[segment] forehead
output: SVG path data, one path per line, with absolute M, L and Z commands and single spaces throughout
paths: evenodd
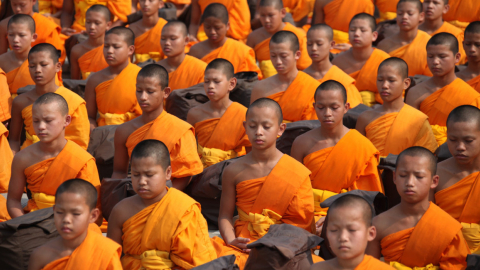
M 30 60 L 30 58 L 34 59 L 38 61 L 45 60 L 51 60 L 53 61 L 51 57 L 51 53 L 48 51 L 38 51 L 36 52 L 30 53 L 28 57 Z
M 452 127 L 449 129 L 447 129 L 447 134 L 464 133 L 471 133 L 480 132 L 479 125 L 480 119 L 476 120 L 473 119 L 469 121 L 455 122 L 450 121 L 450 122 L 446 125 Z
M 381 72 L 390 73 L 387 75 L 392 75 L 399 76 L 400 74 L 400 67 L 399 69 L 398 65 L 392 64 L 385 64 L 381 66 L 378 71 Z
M 342 206 L 336 207 L 329 212 L 328 215 L 328 220 L 330 225 L 330 223 L 341 224 L 347 224 L 355 222 L 361 221 L 361 223 L 364 223 L 363 218 L 365 213 L 364 212 L 364 207 L 361 206 L 357 204 L 349 204 Z
M 267 121 L 276 122 L 279 120 L 277 115 L 274 109 L 270 107 L 266 106 L 262 107 L 255 106 L 255 107 L 249 109 L 246 119 L 248 121 Z
M 175 35 L 180 36 L 182 32 L 180 26 L 181 25 L 169 25 L 165 27 L 163 27 L 162 31 L 162 35 Z
M 353 21 L 349 24 L 352 26 L 359 27 L 366 27 L 370 29 L 370 24 L 368 20 L 360 18 L 359 18 L 352 20 Z
M 430 45 L 426 48 L 428 52 L 444 53 L 448 53 L 449 52 L 453 54 L 453 52 L 451 50 L 449 45 L 441 44 L 437 45 Z
M 403 10 L 401 11 L 410 11 L 412 10 L 419 11 L 417 4 L 412 2 L 401 2 L 403 3 L 399 3 L 398 6 L 397 11 Z
M 278 10 L 274 5 L 268 5 L 266 6 L 260 6 L 258 7 L 258 11 L 261 13 L 267 13 L 276 12 L 280 12 L 279 8 Z
M 11 30 L 20 31 L 30 31 L 28 23 L 23 23 L 19 22 L 17 23 L 11 23 L 9 27 L 8 26 L 8 31 L 13 31 Z
M 82 194 L 77 192 L 65 191 L 58 196 L 56 197 L 55 202 L 56 207 L 65 208 L 73 208 L 86 207 L 88 208 L 85 196 Z
M 61 112 L 58 103 L 54 101 L 51 102 L 42 104 L 34 104 L 32 108 L 32 114 L 57 114 L 61 116 Z
M 132 170 L 142 171 L 159 170 L 163 170 L 163 168 L 160 163 L 161 162 L 157 162 L 157 157 L 153 156 L 149 156 L 145 157 L 133 157 L 131 160 L 131 164 Z
M 270 42 L 270 51 L 281 52 L 293 52 L 291 48 L 292 46 L 290 41 L 285 41 L 280 43 Z
M 325 30 L 321 29 L 314 29 L 316 30 L 311 30 L 307 32 L 307 38 L 317 38 L 319 39 L 323 38 L 327 38 L 327 34 Z
M 86 16 L 87 17 L 93 19 L 91 18 L 96 19 L 101 19 L 106 20 L 106 17 L 103 12 L 93 11 L 87 11 Z
M 480 33 L 476 33 L 466 32 L 465 34 L 465 38 L 463 39 L 467 40 L 480 41 Z
M 205 77 L 226 77 L 226 74 L 222 71 L 224 70 L 214 68 L 210 68 L 205 71 Z
M 210 16 L 204 19 L 204 23 L 209 24 L 218 24 L 225 25 L 220 19 L 212 16 Z
M 145 76 L 138 76 L 137 79 L 137 83 L 141 83 L 149 85 L 154 85 L 156 86 L 160 84 L 160 79 L 158 77 L 154 76 L 147 77 Z
M 33 3 L 33 1 L 31 0 L 11 0 L 11 3 L 14 4 L 29 3 Z
M 317 95 L 316 96 L 316 102 L 321 103 L 327 104 L 328 103 L 344 103 L 343 96 L 340 89 L 332 89 L 330 90 L 326 90 L 318 91 Z
M 112 33 L 105 36 L 105 42 L 116 43 L 122 43 L 126 44 L 125 38 L 123 34 L 120 34 Z
M 416 156 L 402 155 L 401 159 L 398 164 L 397 168 L 397 172 L 399 170 L 405 170 L 409 171 L 413 170 L 418 171 L 430 171 L 430 162 L 428 158 L 424 156 Z

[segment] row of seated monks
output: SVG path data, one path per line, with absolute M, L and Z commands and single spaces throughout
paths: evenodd
M 33 12 L 34 0 L 10 0 L 13 16 L 0 21 L 0 79 L 0 191 L 8 194 L 7 199 L 0 195 L 0 219 L 6 223 L 38 210 L 53 207 L 55 224 L 60 236 L 36 249 L 30 256 L 29 269 L 191 269 L 232 253 L 239 268 L 248 269 L 250 244 L 267 234 L 271 225 L 285 223 L 327 238 L 333 258 L 325 261 L 312 250 L 312 269 L 466 269 L 468 254 L 480 254 L 480 69 L 480 4 L 475 1 L 423 0 L 375 1 L 380 17 L 375 19 L 372 0 L 258 1 L 251 17 L 247 0 L 174 2 L 178 14 L 189 11 L 189 25 L 177 20 L 167 21 L 159 17 L 163 1 L 110 1 L 94 3 L 79 1 L 56 3 L 47 16 Z M 86 150 L 96 129 L 116 125 L 112 179 L 130 178 L 136 195 L 118 202 L 106 222 L 102 214 L 101 181 L 94 157 Z M 222 192 L 218 222 L 221 237 L 210 238 L 200 204 L 184 193 L 193 178 L 213 165 L 235 158 L 222 172 Z M 380 157 L 398 154 L 394 181 L 401 203 L 376 216 L 370 203 L 360 196 L 347 194 L 325 209 L 320 205 L 328 198 L 356 190 L 385 193 L 378 168 Z M 208 101 L 189 110 L 185 121 L 165 111 L 165 101 L 174 90 L 186 89 L 202 82 Z M 277 150 L 276 141 L 292 123 L 306 120 L 319 121 L 320 126 L 295 138 L 289 156 Z M 249 108 L 229 99 L 239 72 L 257 72 L 259 80 L 252 87 Z M 70 80 L 86 80 L 84 99 L 64 86 L 63 66 L 69 66 Z M 357 120 L 355 129 L 346 128 L 342 119 L 351 108 L 367 107 Z M 445 143 L 453 157 L 437 164 L 434 152 Z M 128 18 L 138 7 L 142 18 L 134 23 Z M 21 199 L 27 189 L 29 200 L 24 206 Z M 379 38 L 377 19 L 385 29 Z

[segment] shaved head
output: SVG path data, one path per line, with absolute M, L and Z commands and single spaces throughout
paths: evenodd
M 367 227 L 372 226 L 372 220 L 374 215 L 374 211 L 372 206 L 363 198 L 357 195 L 349 194 L 341 196 L 332 203 L 329 208 L 327 213 L 327 217 L 337 209 L 346 207 L 351 208 L 358 208 L 362 212 L 362 216 L 365 223 Z M 349 217 L 344 217 L 347 218 Z
M 283 115 L 282 110 L 279 104 L 275 101 L 271 99 L 267 98 L 260 98 L 255 101 L 251 104 L 247 110 L 246 115 L 247 119 L 251 109 L 256 107 L 259 108 L 263 108 L 267 107 L 273 109 L 278 119 L 278 124 L 281 124 L 283 121 Z
M 447 119 L 446 126 L 447 124 L 447 133 L 448 131 L 448 126 L 454 123 L 463 122 L 474 122 L 476 125 L 478 130 L 480 130 L 480 110 L 476 107 L 469 105 L 462 105 L 452 110 L 449 115 Z
M 165 171 L 170 165 L 170 154 L 168 149 L 164 143 L 160 141 L 152 139 L 148 139 L 141 142 L 136 145 L 131 154 L 131 160 L 135 159 L 148 158 L 150 157 L 154 159 L 156 163 L 162 167 Z
M 34 20 L 30 15 L 24 14 L 15 14 L 17 15 L 13 15 L 9 20 L 7 25 L 7 29 L 9 28 L 11 24 L 25 24 L 29 27 L 28 28 L 32 34 L 35 33 L 36 29 L 36 25 Z
M 284 5 L 282 0 L 260 0 L 259 7 L 268 7 L 273 6 L 275 9 L 280 10 L 284 8 Z
M 81 195 L 85 200 L 86 204 L 88 205 L 90 210 L 96 208 L 98 195 L 97 190 L 91 183 L 85 180 L 81 179 L 72 179 L 64 182 L 58 187 L 55 194 L 56 200 L 61 194 L 66 193 L 72 193 Z
M 398 9 L 400 5 L 400 4 L 405 3 L 412 3 L 416 4 L 416 6 L 418 10 L 420 13 L 423 12 L 423 3 L 419 0 L 400 0 L 397 4 L 397 11 Z
M 229 16 L 227 8 L 222 4 L 218 3 L 212 3 L 207 6 L 204 11 L 201 18 L 201 23 L 206 19 L 210 17 L 213 17 L 220 20 L 221 21 L 225 24 L 227 24 L 229 20 Z
M 432 37 L 431 37 L 427 44 L 427 49 L 429 46 L 436 45 L 443 45 L 447 46 L 454 55 L 458 53 L 459 51 L 459 44 L 457 38 L 453 35 L 449 33 L 443 32 L 441 33 L 436 34 Z
M 216 59 L 215 59 L 208 64 L 205 70 L 205 72 L 209 70 L 209 69 L 213 69 L 221 71 L 227 78 L 227 79 L 231 79 L 234 75 L 234 68 L 232 64 L 227 60 L 222 58 L 218 58 Z
M 289 31 L 285 31 L 281 30 L 283 31 L 279 31 L 276 33 L 271 37 L 270 44 L 274 44 L 289 43 L 290 45 L 291 50 L 295 53 L 295 52 L 299 51 L 300 46 L 299 45 L 299 41 L 296 35 L 293 33 Z
M 310 31 L 315 31 L 320 30 L 325 32 L 329 41 L 332 41 L 333 39 L 333 29 L 329 26 L 326 24 L 314 24 L 316 25 L 312 25 L 310 29 L 309 29 L 307 33 L 312 32 Z
M 475 21 L 473 22 L 472 22 L 467 26 L 465 30 L 465 34 L 469 33 L 476 34 L 480 34 L 480 21 Z
M 360 19 L 367 21 L 372 31 L 376 31 L 376 26 L 377 28 L 376 21 L 375 17 L 367 13 L 360 13 L 358 14 L 357 14 L 351 19 L 350 24 L 355 20 Z
M 51 103 L 57 104 L 57 107 L 62 116 L 64 116 L 68 115 L 69 111 L 68 104 L 66 100 L 60 95 L 55 93 L 46 93 L 41 96 L 33 103 L 32 110 L 38 106 L 40 105 L 53 104 Z
M 149 64 L 141 69 L 137 75 L 137 79 L 138 77 L 151 78 L 155 78 L 159 79 L 160 85 L 162 89 L 163 89 L 168 86 L 169 80 L 169 76 L 167 71 L 163 66 L 156 64 Z
M 41 43 L 32 47 L 28 54 L 29 58 L 32 54 L 40 52 L 48 52 L 50 57 L 53 61 L 55 63 L 57 63 L 58 62 L 61 55 L 61 51 L 56 49 L 52 44 L 48 43 Z
M 429 150 L 425 148 L 419 146 L 415 146 L 406 149 L 399 154 L 396 161 L 396 167 L 397 169 L 401 161 L 405 156 L 416 157 L 423 157 L 427 159 L 429 164 L 428 164 L 430 172 L 431 172 L 432 176 L 436 174 L 437 166 L 437 162 L 436 158 L 433 153 Z
M 338 81 L 332 80 L 327 80 L 318 86 L 315 92 L 314 98 L 316 103 L 317 95 L 317 94 L 321 92 L 322 91 L 337 91 L 341 92 L 344 102 L 345 105 L 347 101 L 347 95 L 345 87 L 340 83 Z
M 96 4 L 94 5 L 93 5 L 89 8 L 88 9 L 86 13 L 87 14 L 90 12 L 94 12 L 101 13 L 104 17 L 106 21 L 107 22 L 111 21 L 111 14 L 109 10 L 106 6 L 97 4 Z
M 135 36 L 134 32 L 130 29 L 122 26 L 117 26 L 107 31 L 105 37 L 106 37 L 111 34 L 122 36 L 127 45 L 130 46 L 134 45 L 135 40 Z
M 178 27 L 182 35 L 185 37 L 188 35 L 187 28 L 185 24 L 185 23 L 182 22 L 177 20 L 174 20 L 167 22 L 162 29 L 162 31 L 168 27 Z
M 384 66 L 391 66 L 395 68 L 399 73 L 402 77 L 402 79 L 408 78 L 408 65 L 403 59 L 395 57 L 392 57 L 385 60 L 379 65 L 378 70 L 379 70 Z

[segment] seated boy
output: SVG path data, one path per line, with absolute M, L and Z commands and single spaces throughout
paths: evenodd
M 280 106 L 273 100 L 266 98 L 261 98 L 251 104 L 246 114 L 245 130 L 252 145 L 252 151 L 232 163 L 224 170 L 222 178 L 222 192 L 219 216 L 219 229 L 223 239 L 215 237 L 213 243 L 219 257 L 232 254 L 236 255 L 236 262 L 242 270 L 248 258 L 247 244 L 259 239 L 267 233 L 270 225 L 284 223 L 291 224 L 311 232 L 313 223 L 313 195 L 309 177 L 310 171 L 291 157 L 280 152 L 276 147 L 276 139 L 284 132 L 286 125 L 282 123 L 282 112 Z M 239 219 L 233 222 L 234 208 L 238 207 Z
M 376 238 L 367 245 L 367 254 L 377 258 L 383 256 L 385 261 L 397 269 L 419 268 L 444 269 L 466 269 L 466 256 L 470 252 L 461 231 L 461 224 L 436 205 L 429 201 L 429 194 L 438 184 L 439 178 L 436 174 L 436 158 L 429 150 L 416 146 L 405 150 L 397 157 L 394 181 L 401 200 L 399 204 L 374 218 L 373 224 L 377 229 Z
M 230 26 L 228 12 L 225 6 L 219 3 L 211 3 L 204 11 L 202 15 L 202 21 L 204 26 L 205 34 L 207 35 L 208 39 L 192 46 L 189 52 L 189 54 L 207 63 L 207 64 L 217 58 L 222 58 L 228 60 L 234 67 L 235 73 L 249 71 L 253 71 L 258 73 L 260 79 L 262 79 L 262 75 L 260 70 L 256 64 L 255 54 L 254 50 L 243 43 L 227 37 L 226 35 Z
M 12 171 L 7 200 L 7 206 L 10 216 L 14 218 L 35 210 L 51 207 L 55 204 L 55 193 L 58 187 L 68 179 L 77 178 L 83 179 L 93 184 L 99 192 L 100 182 L 95 160 L 90 154 L 75 143 L 65 139 L 65 128 L 71 123 L 71 117 L 68 113 L 68 105 L 63 97 L 55 93 L 46 93 L 34 101 L 32 110 L 33 126 L 40 141 L 18 152 L 14 157 L 12 165 Z M 26 187 L 31 194 L 31 198 L 26 207 L 22 209 L 21 199 Z M 100 215 L 98 221 L 102 221 Z
M 115 27 L 106 32 L 103 52 L 106 61 L 109 66 L 91 75 L 87 82 L 85 90 L 85 99 L 87 103 L 87 109 L 90 122 L 91 130 L 97 126 L 112 125 L 117 125 L 132 120 L 141 114 L 141 110 L 135 97 L 135 79 L 137 74 L 140 69 L 137 65 L 130 63 L 130 58 L 133 54 L 135 49 L 134 44 L 135 37 L 133 33 L 130 29 L 123 27 Z M 97 113 L 100 115 L 97 120 Z
M 396 20 L 399 27 L 399 32 L 387 37 L 378 44 L 378 48 L 395 57 L 401 58 L 406 61 L 409 67 L 409 76 L 422 75 L 433 76 L 427 65 L 427 53 L 425 49 L 427 43 L 430 38 L 430 35 L 418 29 L 419 25 L 424 19 L 423 4 L 418 0 L 400 0 L 397 5 L 397 16 Z
M 270 57 L 271 56 L 270 47 L 271 39 L 276 32 L 283 31 L 289 31 L 295 34 L 299 43 L 299 52 L 296 65 L 299 70 L 302 70 L 311 65 L 311 60 L 308 56 L 306 48 L 306 35 L 304 31 L 287 22 L 283 22 L 286 12 L 281 0 L 260 0 L 257 11 L 260 15 L 260 19 L 262 27 L 255 30 L 249 35 L 246 44 L 254 49 L 257 60 L 264 79 L 277 74 L 276 65 Z
M 427 45 L 428 59 L 428 65 L 433 74 L 432 77 L 410 89 L 406 97 L 406 103 L 413 107 L 418 109 L 427 115 L 439 145 L 443 144 L 446 139 L 446 121 L 449 113 L 455 108 L 461 105 L 473 105 L 480 108 L 480 94 L 462 80 L 456 77 L 455 72 L 455 64 L 459 62 L 460 56 L 458 49 L 458 41 L 452 34 L 446 33 L 438 33 L 429 40 Z
M 119 126 L 116 131 L 114 140 L 115 146 L 114 165 L 112 178 L 121 179 L 127 176 L 129 160 L 133 149 L 140 142 L 147 139 L 155 139 L 163 142 L 167 147 L 171 157 L 172 163 L 172 179 L 173 187 L 182 190 L 187 186 L 190 181 L 192 176 L 200 173 L 204 170 L 197 152 L 197 147 L 193 127 L 189 124 L 165 111 L 163 105 L 171 90 L 168 86 L 168 73 L 162 66 L 155 64 L 149 64 L 143 68 L 138 74 L 136 82 L 136 96 L 143 113 L 140 117 Z
M 248 141 L 243 124 L 245 120 L 245 114 L 247 110 L 244 106 L 229 99 L 229 94 L 236 85 L 236 78 L 233 77 L 234 73 L 234 69 L 231 63 L 224 59 L 216 59 L 209 63 L 205 71 L 205 79 L 204 86 L 206 94 L 209 99 L 208 102 L 190 109 L 187 116 L 187 122 L 194 126 L 198 143 L 198 153 L 203 164 L 204 168 L 215 164 L 222 161 L 236 157 L 240 154 L 245 154 L 245 147 L 251 148 L 251 143 Z
M 315 89 L 321 84 L 318 81 L 305 73 L 298 70 L 296 64 L 301 54 L 298 38 L 294 33 L 287 31 L 279 31 L 273 35 L 270 41 L 270 58 L 275 65 L 275 68 L 278 73 L 271 77 L 255 83 L 251 93 L 251 102 L 263 97 L 267 97 L 278 102 L 282 109 L 284 121 L 287 122 L 316 119 L 315 110 L 313 107 Z
M 303 71 L 316 79 L 321 83 L 325 81 L 332 80 L 340 82 L 347 90 L 347 101 L 350 105 L 353 108 L 362 103 L 362 98 L 358 90 L 355 86 L 355 80 L 336 66 L 330 62 L 330 51 L 335 44 L 333 37 L 333 32 L 332 28 L 325 24 L 315 24 L 307 31 L 307 50 L 309 55 L 312 60 L 312 65 Z
M 383 104 L 374 109 L 363 112 L 359 117 L 356 124 L 356 129 L 370 140 L 379 151 L 381 156 L 387 156 L 390 154 L 397 155 L 404 150 L 412 146 L 421 146 L 433 152 L 437 149 L 438 145 L 426 115 L 420 111 L 404 103 L 403 97 L 403 93 L 409 86 L 411 81 L 408 75 L 408 67 L 404 60 L 394 57 L 382 61 L 378 70 L 377 82 L 378 92 L 382 98 Z
M 100 71 L 108 66 L 103 53 L 105 33 L 111 26 L 111 14 L 107 7 L 100 5 L 93 5 L 88 10 L 86 14 L 85 26 L 88 36 L 87 40 L 79 43 L 73 47 L 69 57 L 70 65 L 70 75 L 71 79 L 87 79 L 90 73 Z
M 480 42 L 480 21 L 476 21 L 469 24 L 465 30 L 465 35 L 463 45 L 468 60 L 467 67 L 455 74 L 460 78 L 469 84 L 473 88 L 478 92 L 480 92 L 480 50 L 478 46 L 477 46 Z
M 350 109 L 347 100 L 346 91 L 342 84 L 335 81 L 326 81 L 319 86 L 314 95 L 314 106 L 321 126 L 297 137 L 292 145 L 291 156 L 306 166 L 312 172 L 310 176 L 312 184 L 315 203 L 315 221 L 326 215 L 326 209 L 320 208 L 320 203 L 330 197 L 339 193 L 357 189 L 383 192 L 377 168 L 378 164 L 379 153 L 372 143 L 357 131 L 349 129 L 343 125 L 343 116 Z M 317 229 L 323 224 L 323 218 L 318 224 Z
M 328 213 L 328 224 L 326 228 L 326 234 L 330 248 L 336 257 L 332 259 L 312 265 L 311 270 L 332 270 L 343 269 L 368 270 L 372 269 L 385 270 L 394 270 L 394 268 L 364 253 L 368 243 L 374 239 L 376 235 L 376 229 L 372 224 L 372 220 L 374 213 L 372 206 L 366 200 L 359 196 L 353 195 L 345 195 L 335 200 L 329 208 Z
M 209 238 L 207 223 L 200 211 L 200 204 L 182 192 L 174 188 L 168 188 L 165 182 L 171 178 L 173 169 L 170 163 L 169 150 L 165 144 L 156 140 L 148 139 L 138 143 L 133 150 L 131 156 L 131 165 L 133 189 L 138 194 L 120 201 L 114 208 L 110 216 L 107 236 L 122 245 L 125 256 L 122 259 L 122 265 L 124 269 L 179 269 L 189 269 L 216 259 L 216 255 Z
M 388 54 L 381 50 L 374 48 L 372 43 L 377 39 L 378 35 L 376 28 L 375 17 L 366 13 L 361 13 L 354 16 L 350 22 L 349 40 L 352 47 L 348 50 L 339 54 L 333 59 L 332 63 L 356 80 L 355 85 L 362 97 L 363 104 L 372 107 L 374 104 L 383 102 L 377 90 L 376 82 L 377 80 L 377 71 L 379 66 L 382 61 L 390 57 Z
M 81 147 L 86 150 L 88 145 L 90 132 L 87 111 L 85 101 L 75 93 L 66 88 L 55 83 L 56 75 L 61 69 L 58 50 L 51 44 L 42 43 L 36 45 L 29 51 L 28 58 L 30 74 L 35 84 L 35 88 L 19 96 L 13 101 L 12 108 L 12 116 L 9 141 L 13 152 L 17 152 L 22 149 L 39 141 L 39 137 L 34 128 L 34 124 L 32 112 L 32 105 L 38 98 L 46 93 L 56 93 L 60 95 L 67 101 L 69 110 L 68 114 L 71 118 L 70 124 L 65 128 L 65 138 L 76 143 Z M 26 140 L 20 148 L 21 134 L 24 126 L 26 131 Z
M 199 59 L 196 58 L 185 53 L 185 47 L 188 41 L 187 33 L 187 29 L 184 23 L 179 21 L 170 21 L 163 27 L 160 42 L 165 59 L 159 61 L 157 64 L 161 65 L 169 72 L 169 86 L 171 90 L 184 89 L 203 82 L 204 78 L 204 72 L 207 64 Z
M 472 253 L 480 254 L 480 243 L 478 240 L 480 236 L 480 214 L 478 207 L 480 200 L 480 145 L 476 142 L 480 136 L 480 109 L 469 105 L 463 105 L 453 109 L 447 120 L 447 144 L 452 157 L 438 164 L 439 183 L 435 190 L 435 202 L 441 208 L 462 224 L 462 231 Z
M 79 269 L 104 270 L 108 269 L 112 270 L 123 269 L 120 261 L 121 251 L 121 246 L 112 240 L 105 237 L 99 232 L 94 223 L 100 215 L 100 210 L 96 208 L 98 195 L 95 187 L 90 183 L 82 179 L 71 179 L 61 184 L 55 192 L 54 218 L 57 231 L 61 235 L 34 250 L 30 257 L 28 270 Z

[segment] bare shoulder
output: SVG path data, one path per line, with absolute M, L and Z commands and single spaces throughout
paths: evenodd
M 128 28 L 129 28 L 134 32 L 135 36 L 136 37 L 140 36 L 142 34 L 141 27 L 142 20 L 140 20 L 138 21 L 133 23 L 128 26 Z
M 23 171 L 24 170 L 32 164 L 35 164 L 33 162 L 32 156 L 37 156 L 34 154 L 36 154 L 32 147 L 28 146 L 15 154 L 13 158 L 12 165 L 12 169 L 19 170 Z
M 8 22 L 12 16 L 10 16 L 0 21 L 0 29 L 4 30 L 5 31 L 7 30 Z
M 35 100 L 30 97 L 29 92 L 27 92 L 17 96 L 12 102 L 12 107 L 19 110 L 20 111 L 24 109 L 26 107 L 34 102 Z M 33 89 L 32 91 L 34 91 Z
M 108 74 L 109 76 L 110 74 L 105 70 L 109 67 L 106 68 L 101 70 L 90 75 L 87 80 L 87 88 L 91 88 L 90 87 L 94 89 L 101 83 L 105 81 L 109 80 Z
M 3 71 L 7 73 L 10 71 L 15 69 L 17 67 L 13 67 L 12 64 L 12 59 L 11 55 L 13 54 L 13 51 L 9 51 L 0 55 L 0 67 Z
M 359 117 L 358 116 L 357 122 L 359 121 L 366 125 L 367 125 L 373 121 L 381 116 L 382 114 L 379 109 L 378 107 L 377 109 L 369 110 L 364 111 Z
M 80 43 L 79 43 L 75 45 L 74 46 L 71 51 L 72 52 L 70 53 L 78 58 L 87 52 L 88 50 L 85 46 L 85 41 Z
M 192 108 L 188 111 L 187 118 L 187 122 L 193 126 L 194 125 L 199 122 L 204 121 L 207 116 L 206 111 L 207 105 L 205 105 L 211 101 L 208 101 L 207 103 L 196 106 Z
M 35 249 L 32 253 L 30 257 L 29 264 L 29 270 L 40 269 L 44 268 L 48 264 L 54 261 L 63 257 L 61 253 L 61 249 L 59 248 L 60 236 L 50 241 L 43 245 Z
M 378 49 L 382 50 L 387 53 L 388 53 L 394 50 L 392 49 L 395 45 L 396 43 L 394 37 L 395 36 L 391 36 L 387 37 L 378 43 L 377 48 Z
M 398 205 L 397 205 L 388 210 L 373 218 L 373 224 L 376 228 L 377 230 L 377 234 L 380 238 L 381 239 L 388 235 L 388 228 L 393 224 L 399 219 L 399 216 Z
M 409 90 L 405 99 L 406 103 L 410 105 L 415 108 L 419 108 L 421 102 L 427 97 L 431 94 L 428 86 L 430 82 L 430 79 L 426 79 L 428 80 L 424 81 L 413 87 Z
M 247 160 L 250 155 L 246 155 L 233 161 L 226 167 L 223 173 L 222 179 L 226 180 L 228 183 L 235 184 L 243 173 L 245 172 L 248 167 L 248 163 Z
M 437 192 L 444 189 L 449 186 L 451 186 L 449 184 L 452 180 L 456 182 L 458 180 L 456 176 L 457 171 L 455 169 L 455 159 L 452 157 L 438 163 L 437 168 L 437 174 L 439 177 L 439 183 L 435 190 Z
M 120 139 L 125 142 L 129 136 L 137 129 L 137 126 L 141 127 L 140 117 L 138 117 L 130 121 L 126 122 L 122 124 L 116 129 L 115 134 L 115 140 Z
M 253 48 L 258 44 L 265 39 L 267 35 L 264 33 L 267 32 L 264 27 L 261 27 L 253 31 L 248 35 L 246 44 L 251 47 Z
M 112 210 L 110 216 L 115 219 L 115 220 L 119 225 L 123 225 L 126 221 L 139 212 L 144 209 L 144 205 L 142 204 L 141 199 L 138 195 L 134 195 L 134 196 L 126 198 L 117 203 Z
M 207 50 L 207 44 L 208 40 L 205 40 L 192 46 L 188 54 L 199 59 L 201 59 L 205 54 L 205 50 Z

